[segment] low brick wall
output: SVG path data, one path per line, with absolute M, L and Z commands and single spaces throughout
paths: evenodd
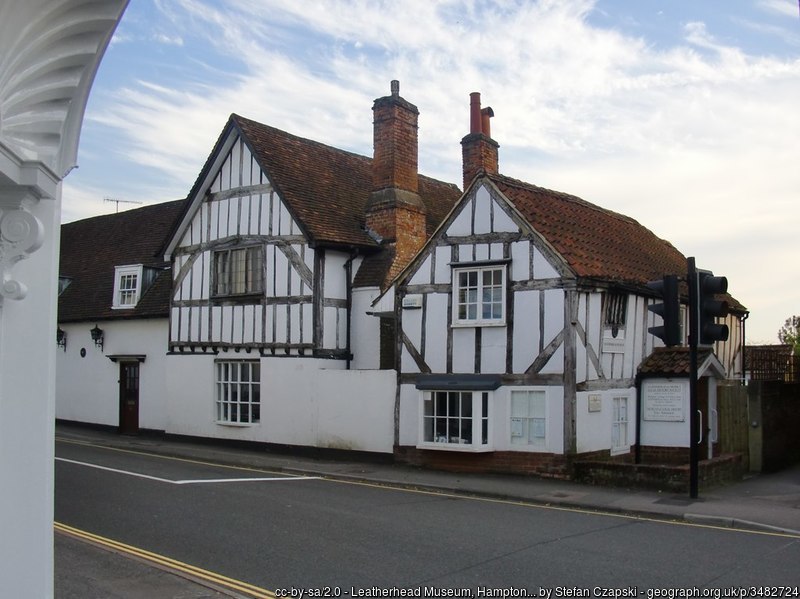
M 499 451 L 480 453 L 437 450 L 426 450 L 408 446 L 395 447 L 395 459 L 398 463 L 451 472 L 522 474 L 565 479 L 569 478 L 569 470 L 566 458 L 562 455 L 542 453 Z
M 687 447 L 670 447 L 648 446 L 640 446 L 641 462 L 648 464 L 661 464 L 680 465 L 687 464 L 690 459 L 690 449 Z
M 599 485 L 640 488 L 675 493 L 685 493 L 689 491 L 689 464 L 661 464 L 645 463 L 639 464 L 592 460 L 578 460 L 573 463 L 573 470 L 576 481 Z M 709 460 L 700 461 L 698 465 L 698 484 L 700 489 L 708 489 L 740 480 L 744 471 L 741 454 L 726 454 Z

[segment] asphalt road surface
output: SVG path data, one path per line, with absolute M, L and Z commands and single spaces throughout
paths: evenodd
M 236 468 L 60 441 L 56 445 L 56 522 L 146 550 L 270 590 L 328 588 L 330 597 L 378 596 L 382 589 L 420 590 L 423 596 L 446 596 L 444 588 L 466 596 L 490 596 L 494 589 L 540 597 L 603 596 L 608 588 L 619 596 L 653 597 L 673 589 L 698 589 L 698 597 L 741 596 L 739 588 L 757 592 L 748 596 L 797 597 L 800 580 L 800 540 L 784 535 L 752 532 L 442 494 Z

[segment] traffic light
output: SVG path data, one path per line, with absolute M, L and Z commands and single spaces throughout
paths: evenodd
M 659 296 L 663 299 L 663 303 L 659 303 L 648 306 L 648 310 L 662 317 L 663 325 L 648 328 L 649 332 L 663 341 L 667 347 L 681 345 L 681 333 L 679 287 L 679 279 L 677 275 L 666 275 L 660 280 L 648 282 L 646 286 L 657 292 Z
M 727 341 L 729 334 L 728 325 L 716 323 L 716 318 L 727 316 L 729 312 L 728 302 L 714 298 L 718 294 L 726 294 L 728 285 L 727 278 L 723 276 L 715 276 L 709 271 L 697 270 L 698 280 L 698 345 L 712 345 L 717 341 Z

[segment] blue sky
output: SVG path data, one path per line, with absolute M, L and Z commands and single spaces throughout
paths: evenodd
M 800 277 L 787 266 L 798 264 L 797 224 L 800 175 L 794 150 L 800 137 L 800 11 L 796 0 L 403 0 L 131 0 L 97 75 L 84 122 L 77 168 L 64 182 L 64 222 L 115 211 L 106 198 L 150 204 L 186 196 L 230 113 L 235 112 L 290 132 L 368 156 L 372 151 L 372 100 L 389 93 L 389 80 L 401 81 L 401 94 L 420 108 L 420 172 L 460 184 L 460 140 L 468 131 L 469 92 L 480 91 L 484 105 L 495 109 L 491 135 L 500 143 L 500 169 L 504 174 L 574 195 L 634 218 L 715 273 L 728 276 L 732 293 L 752 311 L 747 326 L 749 342 L 772 342 L 786 317 L 800 313 Z

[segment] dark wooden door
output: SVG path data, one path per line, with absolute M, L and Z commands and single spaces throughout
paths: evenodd
M 121 433 L 126 434 L 137 434 L 139 430 L 139 362 L 120 362 L 120 369 L 119 392 L 120 405 L 119 428 Z

